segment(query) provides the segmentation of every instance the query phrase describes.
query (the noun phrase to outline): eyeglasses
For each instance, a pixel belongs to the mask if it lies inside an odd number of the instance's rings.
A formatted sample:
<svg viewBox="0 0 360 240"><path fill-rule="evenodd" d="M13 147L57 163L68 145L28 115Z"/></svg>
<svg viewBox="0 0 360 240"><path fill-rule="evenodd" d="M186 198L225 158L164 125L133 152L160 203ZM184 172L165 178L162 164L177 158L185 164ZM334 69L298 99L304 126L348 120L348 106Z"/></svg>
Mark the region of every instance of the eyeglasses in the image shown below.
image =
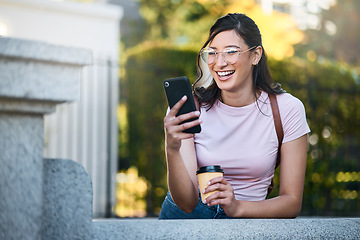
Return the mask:
<svg viewBox="0 0 360 240"><path fill-rule="evenodd" d="M200 54L201 58L205 63L210 64L214 63L216 58L218 58L219 54L222 54L223 59L226 63L231 64L235 64L237 61L240 55L253 49L258 46L254 46L244 51L240 51L239 49L235 48L227 48L223 51L215 51L214 49L210 48L205 48L200 51Z"/></svg>

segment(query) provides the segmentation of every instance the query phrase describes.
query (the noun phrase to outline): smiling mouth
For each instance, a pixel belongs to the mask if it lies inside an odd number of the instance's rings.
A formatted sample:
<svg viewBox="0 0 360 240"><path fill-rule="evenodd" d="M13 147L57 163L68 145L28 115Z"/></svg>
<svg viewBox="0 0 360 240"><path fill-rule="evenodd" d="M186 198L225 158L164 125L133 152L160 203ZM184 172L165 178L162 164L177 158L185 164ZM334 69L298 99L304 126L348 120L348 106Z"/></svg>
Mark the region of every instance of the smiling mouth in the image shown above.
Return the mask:
<svg viewBox="0 0 360 240"><path fill-rule="evenodd" d="M226 77L231 75L236 71L233 70L231 71L227 71L217 72L217 74L221 77Z"/></svg>

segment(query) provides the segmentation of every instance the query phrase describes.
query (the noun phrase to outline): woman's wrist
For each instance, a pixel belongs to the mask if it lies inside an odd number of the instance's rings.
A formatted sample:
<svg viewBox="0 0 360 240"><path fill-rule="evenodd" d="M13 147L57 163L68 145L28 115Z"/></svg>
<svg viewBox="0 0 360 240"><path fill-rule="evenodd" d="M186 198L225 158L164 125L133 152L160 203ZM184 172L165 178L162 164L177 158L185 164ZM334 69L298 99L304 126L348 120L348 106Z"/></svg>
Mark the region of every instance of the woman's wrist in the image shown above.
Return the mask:
<svg viewBox="0 0 360 240"><path fill-rule="evenodd" d="M240 200L235 200L234 205L233 209L232 207L232 212L226 214L230 217L238 218L242 218L244 215L244 209L242 203L242 201Z"/></svg>
<svg viewBox="0 0 360 240"><path fill-rule="evenodd" d="M166 156L168 160L174 158L175 158L180 155L180 151L179 149L167 148L166 149Z"/></svg>
<svg viewBox="0 0 360 240"><path fill-rule="evenodd" d="M243 201L239 200L236 200L236 212L235 214L237 218L242 218L244 215L244 211L245 209L243 207Z"/></svg>

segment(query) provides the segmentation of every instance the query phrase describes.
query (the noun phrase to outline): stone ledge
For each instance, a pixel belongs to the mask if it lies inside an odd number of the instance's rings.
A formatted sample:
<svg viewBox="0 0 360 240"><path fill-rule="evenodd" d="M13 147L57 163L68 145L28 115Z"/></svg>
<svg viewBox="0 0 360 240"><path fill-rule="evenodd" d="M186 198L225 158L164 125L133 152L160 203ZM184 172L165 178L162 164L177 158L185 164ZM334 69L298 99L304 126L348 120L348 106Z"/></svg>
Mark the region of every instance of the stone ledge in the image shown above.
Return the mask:
<svg viewBox="0 0 360 240"><path fill-rule="evenodd" d="M0 102L0 112L14 112L21 113L42 114L48 114L56 111L56 106L54 102L48 101L50 102L40 101L35 101L27 100L29 101L19 99L5 98L4 98L0 96L1 101Z"/></svg>
<svg viewBox="0 0 360 240"><path fill-rule="evenodd" d="M28 59L47 62L58 63L83 66L92 64L92 53L90 50L52 44L47 43L38 41L23 39L7 37L0 37L0 56L9 58L9 57L21 59Z"/></svg>
<svg viewBox="0 0 360 240"><path fill-rule="evenodd" d="M0 99L7 99L0 106L2 110L9 111L31 112L38 113L48 113L52 111L57 103L76 101L80 98L80 77L84 66L92 63L92 52L88 50L49 44L41 42L14 38L4 38L0 37ZM46 102L45 105L38 103ZM18 99L17 102L12 100ZM44 111L40 110L44 107Z"/></svg>
<svg viewBox="0 0 360 240"><path fill-rule="evenodd" d="M360 239L360 218L298 218L296 219L246 219L202 220L168 220L146 219L133 219L93 220L93 226L94 240L133 239L233 239Z"/></svg>

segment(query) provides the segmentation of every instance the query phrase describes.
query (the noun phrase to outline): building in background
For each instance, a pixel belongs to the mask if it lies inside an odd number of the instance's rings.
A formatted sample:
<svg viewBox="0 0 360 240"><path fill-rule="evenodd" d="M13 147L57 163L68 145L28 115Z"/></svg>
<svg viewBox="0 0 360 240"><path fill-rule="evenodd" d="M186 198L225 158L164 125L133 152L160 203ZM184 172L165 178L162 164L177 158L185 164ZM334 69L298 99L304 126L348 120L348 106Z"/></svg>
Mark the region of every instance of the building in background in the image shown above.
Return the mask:
<svg viewBox="0 0 360 240"><path fill-rule="evenodd" d="M81 98L75 103L59 105L55 113L45 117L45 141L44 158L56 158L71 159L83 165L92 179L93 189L93 217L103 217L110 216L112 207L115 202L115 178L117 171L117 125L116 110L119 96L118 75L118 68L120 33L120 22L123 12L120 6L109 5L105 1L79 2L52 0L0 0L0 35L25 39L36 40L56 44L91 49L93 53L93 65L83 68L81 83Z"/></svg>
<svg viewBox="0 0 360 240"><path fill-rule="evenodd" d="M321 18L320 14L323 9L328 9L337 2L334 0L316 0L318 1L310 0L256 0L257 3L261 5L264 12L266 13L270 13L275 10L281 12L287 13L294 17L300 30L304 30L308 28L312 29L316 29L320 28L321 24L320 25Z"/></svg>

